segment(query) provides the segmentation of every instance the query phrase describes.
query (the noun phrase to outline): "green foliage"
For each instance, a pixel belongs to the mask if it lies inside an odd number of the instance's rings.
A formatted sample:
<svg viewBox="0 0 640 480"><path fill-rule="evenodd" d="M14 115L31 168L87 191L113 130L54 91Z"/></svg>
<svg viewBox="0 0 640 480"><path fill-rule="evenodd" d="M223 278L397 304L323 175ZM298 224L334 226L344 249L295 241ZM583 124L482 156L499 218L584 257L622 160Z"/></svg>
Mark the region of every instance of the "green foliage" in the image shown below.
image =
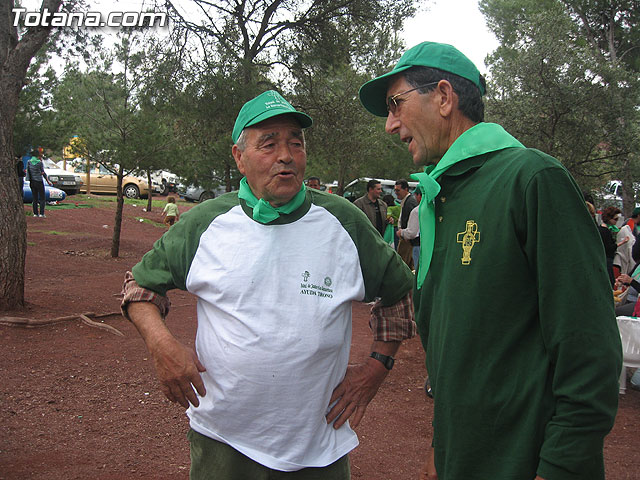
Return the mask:
<svg viewBox="0 0 640 480"><path fill-rule="evenodd" d="M182 16L177 9L171 9L177 29L196 36L201 45L204 59L199 68L191 62L185 65L193 74L174 104L179 114L180 130L185 134L183 144L192 150L180 173L192 182L206 185L207 181L238 185L239 175L230 156L231 142L229 137L235 117L244 102L269 88L280 90L296 107L308 112L315 120L307 135L309 159L308 175L316 174L325 179L337 179L342 183L374 171L388 172L400 163L394 161L398 151L387 137L379 121L364 110L357 99L357 92L361 84L398 61L402 46L394 33L401 28L403 20L414 13L414 2L410 0L332 0L321 2L253 0L249 2L230 0L213 3L195 0L205 13L206 19L198 24Z"/></svg>
<svg viewBox="0 0 640 480"><path fill-rule="evenodd" d="M557 0L481 0L480 6L491 28L502 44L488 59L491 71L489 94L487 98L487 120L500 123L528 146L538 148L558 158L571 172L584 190L588 190L628 170L638 152L638 106L640 102L640 81L638 75L638 4L632 1L590 0L563 1Z"/></svg>
<svg viewBox="0 0 640 480"><path fill-rule="evenodd" d="M337 179L343 184L358 176L406 177L414 168L404 146L397 139L384 133L384 122L364 111L356 95L361 84L388 69L396 62L404 48L396 33L414 12L417 2L410 0L331 0L324 2L267 0L206 2L194 0L204 14L198 21L180 16L186 9L175 9L170 1L166 3L173 20L169 37L160 39L123 29L114 48L108 49L99 37L84 37L80 52L86 68L70 60L62 78L36 76L30 90L24 92L24 113L15 131L21 145L44 144L57 152L76 134L84 141L88 157L125 174L132 170L142 176L145 169L166 169L179 174L184 183L213 188L221 185L236 189L241 177L232 158L230 133L236 116L244 102L269 88L278 89L299 108L312 114L316 124L308 131L309 175L316 174L329 181Z"/></svg>

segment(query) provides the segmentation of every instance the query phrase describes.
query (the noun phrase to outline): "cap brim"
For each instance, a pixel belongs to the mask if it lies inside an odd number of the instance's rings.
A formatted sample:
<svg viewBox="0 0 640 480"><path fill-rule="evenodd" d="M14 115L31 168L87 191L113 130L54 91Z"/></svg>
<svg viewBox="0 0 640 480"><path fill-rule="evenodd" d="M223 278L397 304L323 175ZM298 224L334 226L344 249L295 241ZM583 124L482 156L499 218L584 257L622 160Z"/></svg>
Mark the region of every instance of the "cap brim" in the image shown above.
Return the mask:
<svg viewBox="0 0 640 480"><path fill-rule="evenodd" d="M313 122L311 118L307 115L301 112L296 111L278 110L270 110L262 113L258 115L246 124L244 128L252 126L270 118L281 115L290 115L294 117L298 122L302 128L307 128L311 126Z"/></svg>
<svg viewBox="0 0 640 480"><path fill-rule="evenodd" d="M373 79L362 85L359 91L359 97L362 104L369 112L377 116L384 117L388 116L387 102L387 94L388 86L392 76L405 70L411 67L411 65L407 65L391 71L374 79Z"/></svg>

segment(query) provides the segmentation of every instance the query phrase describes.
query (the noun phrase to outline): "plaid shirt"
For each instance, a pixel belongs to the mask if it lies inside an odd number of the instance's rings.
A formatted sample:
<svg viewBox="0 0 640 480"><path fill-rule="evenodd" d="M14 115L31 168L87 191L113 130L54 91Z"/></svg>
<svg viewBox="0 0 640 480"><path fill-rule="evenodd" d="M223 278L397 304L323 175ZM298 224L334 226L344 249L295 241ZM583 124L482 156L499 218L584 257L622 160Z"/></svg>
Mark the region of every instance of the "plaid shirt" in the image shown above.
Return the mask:
<svg viewBox="0 0 640 480"><path fill-rule="evenodd" d="M411 293L409 293L395 304L384 307L379 299L372 305L369 325L374 335L374 341L400 341L416 336L416 326L414 320L414 313ZM167 315L171 306L168 297L139 286L130 271L126 272L122 291L123 297L121 308L124 317L130 321L127 311L128 304L132 302L152 302L158 309L164 319Z"/></svg>

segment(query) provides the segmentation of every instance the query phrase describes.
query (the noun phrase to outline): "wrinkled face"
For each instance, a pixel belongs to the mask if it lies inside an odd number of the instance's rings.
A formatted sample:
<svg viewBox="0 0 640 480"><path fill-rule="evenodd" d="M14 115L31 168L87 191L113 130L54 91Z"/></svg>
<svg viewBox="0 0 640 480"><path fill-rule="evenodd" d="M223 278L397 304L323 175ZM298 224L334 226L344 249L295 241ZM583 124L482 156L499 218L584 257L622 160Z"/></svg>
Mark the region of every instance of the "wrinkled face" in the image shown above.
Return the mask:
<svg viewBox="0 0 640 480"><path fill-rule="evenodd" d="M303 134L300 125L292 118L285 115L280 115L266 120L244 130L246 140L244 150L240 150L237 144L233 146L232 152L238 168L241 173L246 176L249 185L253 193L258 199L263 198L274 206L280 206L290 201L299 191L303 181L306 164L306 154Z"/></svg>
<svg viewBox="0 0 640 480"><path fill-rule="evenodd" d="M413 158L414 164L421 165L436 164L442 156L446 150L442 151L441 146L442 125L438 105L438 96L435 91L423 94L416 90L396 97L397 108L388 114L385 129L389 134L398 134L403 142L407 143L409 151ZM414 88L400 74L390 81L387 91L387 98Z"/></svg>
<svg viewBox="0 0 640 480"><path fill-rule="evenodd" d="M367 192L371 200L374 201L380 198L380 197L382 193L382 189L381 184L377 184Z"/></svg>

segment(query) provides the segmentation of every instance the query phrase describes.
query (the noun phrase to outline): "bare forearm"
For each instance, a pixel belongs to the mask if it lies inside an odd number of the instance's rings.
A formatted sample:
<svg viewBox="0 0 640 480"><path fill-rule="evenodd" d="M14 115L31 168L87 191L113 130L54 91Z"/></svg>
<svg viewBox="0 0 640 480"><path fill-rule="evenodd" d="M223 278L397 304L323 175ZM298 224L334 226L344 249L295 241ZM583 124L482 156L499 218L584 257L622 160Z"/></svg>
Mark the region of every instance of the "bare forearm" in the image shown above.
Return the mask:
<svg viewBox="0 0 640 480"><path fill-rule="evenodd" d="M149 302L133 302L128 305L127 313L130 319L134 324L144 340L153 359L162 390L169 400L180 404L187 409L190 403L195 406L200 405L195 391L201 396L205 396L206 392L200 373L206 371L193 350L185 347L174 337L165 325L159 310L155 305Z"/></svg>
<svg viewBox="0 0 640 480"><path fill-rule="evenodd" d="M377 352L389 356L394 356L397 352L401 344L401 341L373 341L371 349L371 352Z"/></svg>
<svg viewBox="0 0 640 480"><path fill-rule="evenodd" d="M128 305L127 311L129 318L136 328L150 351L164 340L174 338L168 329L165 324L158 308L153 304L149 302L133 302Z"/></svg>

